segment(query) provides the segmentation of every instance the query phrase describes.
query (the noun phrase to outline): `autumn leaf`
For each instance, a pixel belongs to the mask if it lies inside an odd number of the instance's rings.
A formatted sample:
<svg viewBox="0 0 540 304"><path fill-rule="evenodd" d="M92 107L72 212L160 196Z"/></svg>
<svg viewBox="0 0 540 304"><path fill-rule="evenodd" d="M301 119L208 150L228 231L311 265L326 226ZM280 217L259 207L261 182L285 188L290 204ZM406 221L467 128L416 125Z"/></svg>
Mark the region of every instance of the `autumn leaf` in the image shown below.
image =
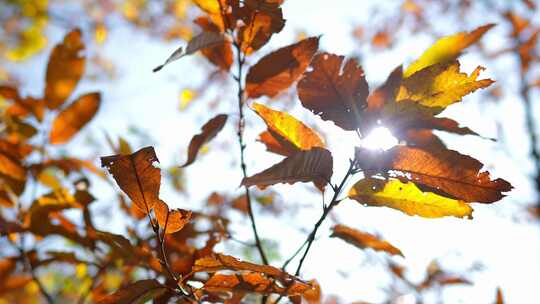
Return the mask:
<svg viewBox="0 0 540 304"><path fill-rule="evenodd" d="M268 186L280 183L286 183L293 184L297 182L313 182L320 191L323 191L325 186L330 180L332 175L333 161L331 153L327 149L315 147L307 151L302 151L288 157L271 167L253 176L244 178L241 184L245 186L250 186L255 185L263 190Z"/></svg>
<svg viewBox="0 0 540 304"><path fill-rule="evenodd" d="M253 103L251 107L265 122L269 129L258 138L264 143L269 151L287 156L290 156L296 152L308 150L315 147L325 148L325 144L317 133L303 123L287 113L279 111L273 110L261 104Z"/></svg>
<svg viewBox="0 0 540 304"><path fill-rule="evenodd" d="M344 225L335 225L332 229L332 233L331 237L336 237L341 239L361 249L370 248L376 251L382 251L386 252L391 255L398 255L403 256L402 252L397 248L388 242L381 239L375 236Z"/></svg>
<svg viewBox="0 0 540 304"><path fill-rule="evenodd" d="M454 35L448 36L441 38L427 50L422 54L420 58L411 64L404 72L404 77L406 78L423 69L434 64L447 62L453 60L459 56L463 50L479 40L484 34L494 26L494 24L486 24L470 32L461 32Z"/></svg>
<svg viewBox="0 0 540 304"><path fill-rule="evenodd" d="M382 152L378 156L374 156L372 152L366 149L357 148L357 157L360 167L369 172L373 171L383 173L394 172L399 180L410 181L428 187L430 191L442 195L449 195L454 198L469 202L491 203L499 200L505 196L503 192L511 191L512 187L508 182L499 178L491 181L489 171L480 172L483 166L481 162L469 156L461 154L453 150L419 147L397 146L389 150Z"/></svg>
<svg viewBox="0 0 540 304"><path fill-rule="evenodd" d="M401 211L408 215L417 215L427 218L435 218L447 216L453 216L462 218L466 217L471 218L473 209L464 201L448 198L429 192L423 192L412 182L403 183L396 179L385 180L373 178L367 178L361 180L354 185L349 192L348 197L368 206L387 207Z"/></svg>
<svg viewBox="0 0 540 304"><path fill-rule="evenodd" d="M203 289L212 292L252 292L266 295L273 294L277 294L287 296L301 295L312 288L309 284L298 281L294 281L288 286L281 286L273 279L268 278L260 273L249 273L231 274L215 274L204 284Z"/></svg>
<svg viewBox="0 0 540 304"><path fill-rule="evenodd" d="M116 155L101 157L101 166L106 167L122 190L126 193L133 202L140 210L146 214L153 208L155 204L159 202L159 192L161 180L160 169L155 167L154 163L159 161L156 155L153 147L145 147L130 155Z"/></svg>
<svg viewBox="0 0 540 304"><path fill-rule="evenodd" d="M149 279L147 280L141 280L134 283L128 285L118 290L114 293L101 298L97 300L97 303L102 304L141 304L153 299L157 297L167 291L167 288L156 280L154 279Z"/></svg>
<svg viewBox="0 0 540 304"><path fill-rule="evenodd" d="M242 261L234 257L227 255L215 253L196 260L192 270L194 272L207 272L211 273L224 270L241 271L250 271L264 274L271 277L278 278L292 278L292 276L275 267L267 265L263 265Z"/></svg>
<svg viewBox="0 0 540 304"><path fill-rule="evenodd" d="M238 40L242 51L245 55L249 55L264 46L270 39L273 34L278 33L282 30L285 24L283 17L282 11L278 3L274 5L260 1L246 1L242 11L239 15L244 24L238 31Z"/></svg>
<svg viewBox="0 0 540 304"><path fill-rule="evenodd" d="M201 52L210 62L217 66L224 71L228 71L232 65L233 59L232 42L226 40L221 43L215 46L202 49ZM209 32L214 32L218 33L221 32L221 29L207 17L200 17L196 19L195 18L194 23L200 26L204 31Z"/></svg>
<svg viewBox="0 0 540 304"><path fill-rule="evenodd" d="M263 96L274 97L282 91L290 87L294 81L298 79L308 66L313 56L318 49L319 37L311 37L291 45L279 49L261 58L255 65L250 68L246 78L246 92L249 98L257 98Z"/></svg>
<svg viewBox="0 0 540 304"><path fill-rule="evenodd" d="M211 140L221 131L225 124L227 120L228 116L224 114L219 114L213 118L208 121L202 128L202 132L191 139L188 150L188 157L186 162L180 167L185 167L191 164L195 161L199 151L203 145Z"/></svg>
<svg viewBox="0 0 540 304"><path fill-rule="evenodd" d="M101 102L101 97L100 93L89 93L80 97L67 107L60 112L53 122L50 134L50 144L62 144L67 142L94 117L98 110Z"/></svg>
<svg viewBox="0 0 540 304"><path fill-rule="evenodd" d="M61 106L72 93L84 72L85 58L81 53L84 49L81 31L77 29L67 34L61 44L56 45L51 54L49 60L47 67L45 92L44 96L49 109L55 109Z"/></svg>
<svg viewBox="0 0 540 304"><path fill-rule="evenodd" d="M483 69L482 67L478 67L469 75L460 72L460 65L458 61L451 61L437 64L428 67L413 74L409 77L403 80L397 97L397 101L407 101L411 100L428 107L432 108L434 114L438 114L448 106L454 103L461 101L462 97L475 91L481 88L485 88L491 85L494 81L490 79L486 79L476 80Z"/></svg>
<svg viewBox="0 0 540 304"><path fill-rule="evenodd" d="M298 94L303 106L319 116L324 120L331 120L337 125L346 130L356 130L359 126L361 112L367 105L367 98L369 90L362 68L358 66L356 59L348 59L344 65L343 62L345 57L327 53L323 53L315 56L311 64L312 70L305 73L297 85Z"/></svg>
<svg viewBox="0 0 540 304"><path fill-rule="evenodd" d="M208 32L204 31L191 39L184 50L184 47L180 47L171 54L163 64L158 66L153 69L153 72L157 72L170 63L175 61L183 57L194 53L200 50L217 46L222 44L227 41L227 37L224 34L216 32Z"/></svg>
<svg viewBox="0 0 540 304"><path fill-rule="evenodd" d="M384 105L395 102L401 83L403 77L402 66L397 66L390 74L387 79L382 85L377 88L368 96L367 101L367 111L376 111L384 107Z"/></svg>
<svg viewBox="0 0 540 304"><path fill-rule="evenodd" d="M504 304L504 299L502 291L500 287L497 287L496 296L496 298L495 303L498 304Z"/></svg>
<svg viewBox="0 0 540 304"><path fill-rule="evenodd" d="M173 233L178 231L182 229L189 221L191 217L191 211L180 209L170 210L167 204L160 199L154 206L154 210L159 226L165 229L165 233Z"/></svg>

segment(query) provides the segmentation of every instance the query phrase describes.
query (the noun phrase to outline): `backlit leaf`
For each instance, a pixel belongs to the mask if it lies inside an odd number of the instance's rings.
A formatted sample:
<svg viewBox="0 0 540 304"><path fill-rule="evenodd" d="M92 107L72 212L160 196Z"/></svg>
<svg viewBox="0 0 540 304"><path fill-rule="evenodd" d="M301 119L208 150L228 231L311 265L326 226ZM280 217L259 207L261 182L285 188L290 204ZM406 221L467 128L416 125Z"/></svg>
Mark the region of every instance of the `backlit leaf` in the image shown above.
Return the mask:
<svg viewBox="0 0 540 304"><path fill-rule="evenodd" d="M260 273L242 273L240 274L215 274L204 284L203 289L212 292L254 292L260 294L276 294L290 296L302 294L312 288L309 284L298 281L294 281L288 286L281 286L273 279L266 277Z"/></svg>
<svg viewBox="0 0 540 304"><path fill-rule="evenodd" d="M238 35L241 49L247 56L264 46L270 39L273 34L278 33L282 30L285 24L283 17L282 11L278 3L274 5L260 1L245 1L244 13L241 18L245 25L240 28Z"/></svg>
<svg viewBox="0 0 540 304"><path fill-rule="evenodd" d="M102 304L141 304L153 299L157 297L167 291L167 288L156 280L152 279L147 280L141 280L134 283L128 285L118 290L114 293L101 298L97 300L97 303Z"/></svg>
<svg viewBox="0 0 540 304"><path fill-rule="evenodd" d="M80 97L67 107L60 112L53 122L50 137L50 143L55 144L60 144L65 143L69 140L94 117L98 110L101 102L101 95L98 93L89 93Z"/></svg>
<svg viewBox="0 0 540 304"><path fill-rule="evenodd" d="M430 66L413 74L409 77L403 80L402 84L397 97L397 101L411 100L428 107L433 108L433 114L439 114L443 109L452 104L461 101L462 97L475 91L481 88L485 88L491 85L494 81L490 79L485 79L477 80L479 74L484 68L478 67L469 75L460 72L460 64L456 61L451 61Z"/></svg>
<svg viewBox="0 0 540 304"><path fill-rule="evenodd" d="M155 204L159 202L159 192L161 180L160 168L154 167L154 163L159 161L156 155L153 147L145 147L130 155L123 155L119 154L105 157L101 157L101 166L107 168L119 186L129 197L133 202L142 212L147 213L153 208Z"/></svg>
<svg viewBox="0 0 540 304"><path fill-rule="evenodd" d="M215 46L202 49L201 52L209 61L223 70L228 71L232 65L233 59L232 43L225 39L222 43ZM218 33L221 32L221 29L207 17L200 17L193 21L200 26L204 31L209 32L214 32Z"/></svg>
<svg viewBox="0 0 540 304"><path fill-rule="evenodd" d="M56 45L51 54L48 62L46 75L45 98L48 108L55 109L61 106L72 93L84 72L85 58L81 53L84 49L84 45L82 39L81 31L77 29L67 34L61 44Z"/></svg>
<svg viewBox="0 0 540 304"><path fill-rule="evenodd" d="M224 270L241 271L249 271L261 273L274 278L283 278L292 277L292 276L275 267L266 265L261 265L249 262L242 261L234 257L227 255L216 253L199 259L195 263L192 270L194 272L207 272L211 273Z"/></svg>
<svg viewBox="0 0 540 304"><path fill-rule="evenodd" d="M266 145L269 151L287 156L290 156L296 152L310 149L316 147L325 148L323 141L317 133L297 119L285 112L273 110L261 104L253 103L251 107L265 122L268 127L268 131L262 134L259 139Z"/></svg>
<svg viewBox="0 0 540 304"><path fill-rule="evenodd" d="M219 114L213 118L208 121L202 128L202 132L196 135L191 139L188 150L188 157L186 162L180 167L185 167L191 164L195 161L199 151L203 145L211 140L221 131L225 124L227 120L228 116L224 114Z"/></svg>
<svg viewBox="0 0 540 304"><path fill-rule="evenodd" d="M486 24L470 32L462 32L441 38L427 50L422 54L420 58L411 64L404 72L404 77L408 77L425 68L434 64L450 61L458 57L464 49L477 41L490 29L495 25L493 24Z"/></svg>
<svg viewBox="0 0 540 304"><path fill-rule="evenodd" d="M508 182L499 178L491 181L489 171L480 172L484 164L469 156L463 155L453 150L439 149L431 149L416 147L397 146L389 150L377 153L364 149L357 148L357 157L359 164L365 171L385 174L388 172L395 173L396 177L405 181L409 180L415 183L429 187L429 191L442 195L449 195L454 198L469 202L491 203L499 200L505 196L503 192L511 191L512 187Z"/></svg>
<svg viewBox="0 0 540 304"><path fill-rule="evenodd" d="M167 204L160 199L154 206L154 210L159 226L165 229L166 226L165 233L173 233L178 231L182 229L189 221L191 217L191 211L180 209L170 210Z"/></svg>
<svg viewBox="0 0 540 304"><path fill-rule="evenodd" d="M264 190L267 186L279 183L286 183L293 184L297 182L313 182L320 191L323 191L326 184L330 181L333 170L333 161L331 153L327 149L315 147L307 151L302 151L288 157L271 167L253 176L247 177L242 180L242 185L247 186L255 185Z"/></svg>
<svg viewBox="0 0 540 304"><path fill-rule="evenodd" d="M463 201L444 197L430 192L423 192L412 182L403 183L395 179L386 180L371 178L361 180L354 185L349 192L348 197L368 206L388 207L399 210L409 215L417 215L428 218L435 218L447 216L453 216L462 218L466 217L471 218L473 209Z"/></svg>
<svg viewBox="0 0 540 304"><path fill-rule="evenodd" d="M205 31L194 37L190 40L185 49L181 47L174 51L164 63L160 65L153 69L153 72L157 72L161 70L164 66L185 56L192 54L200 50L208 48L217 46L225 42L226 42L226 37L224 34L215 32L207 32Z"/></svg>
<svg viewBox="0 0 540 304"><path fill-rule="evenodd" d="M375 236L344 225L337 225L332 228L332 233L331 237L336 237L341 239L361 249L370 248L376 251L383 251L388 253L391 255L398 255L403 256L402 252L391 244L390 243Z"/></svg>
<svg viewBox="0 0 540 304"><path fill-rule="evenodd" d="M346 130L354 130L359 127L359 120L361 111L367 106L368 86L362 69L357 63L356 59L349 59L343 65L344 57L327 53L323 53L315 56L311 64L312 70L305 73L297 85L298 95L304 107L321 116L322 119L332 121L337 125Z"/></svg>
<svg viewBox="0 0 540 304"><path fill-rule="evenodd" d="M263 96L273 97L290 86L296 81L308 66L313 56L318 49L319 37L311 37L291 45L279 49L261 58L255 65L250 68L246 78L246 91L249 98L257 98Z"/></svg>

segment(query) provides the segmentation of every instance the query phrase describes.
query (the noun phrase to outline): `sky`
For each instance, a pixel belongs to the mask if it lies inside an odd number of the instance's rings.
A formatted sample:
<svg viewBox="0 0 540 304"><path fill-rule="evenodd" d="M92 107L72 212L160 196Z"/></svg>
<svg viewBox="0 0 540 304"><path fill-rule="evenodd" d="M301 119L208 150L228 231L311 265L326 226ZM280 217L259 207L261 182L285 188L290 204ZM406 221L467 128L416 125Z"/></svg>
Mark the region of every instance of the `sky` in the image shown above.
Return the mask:
<svg viewBox="0 0 540 304"><path fill-rule="evenodd" d="M522 110L511 97L503 100L496 106L483 102L474 94L467 97L462 104L450 107L447 114L486 137L497 137L496 120L505 117L510 121L505 127L505 144L512 147L524 147L510 153L498 142L471 137L458 138L448 135L443 137L450 147L480 159L494 175L508 180L516 187L505 199L493 205L474 204L474 220L447 218L434 220L408 216L387 208L367 208L347 199L334 210L333 220L365 231L379 234L399 248L406 257L394 259L409 269L408 275L414 280L421 280L427 266L435 258L446 269L463 274L475 284L469 287L449 287L444 290L445 303L493 303L496 288L500 286L508 303L530 303L532 299L540 299L538 284L540 280L540 231L537 223L525 215L524 206L534 201L534 191L526 174L530 169L523 130ZM120 22L118 27L111 28L107 42L94 51L99 51L116 65L118 78L113 81L84 81L76 92L102 90L104 102L98 115L85 132L97 134L125 135L130 126L135 126L154 137L158 156L164 165L182 164L190 140L204 122L218 113L229 113L232 119L212 144L208 153L187 169L189 196L178 195L168 187L163 187L162 196L171 206L194 210L213 190L240 193L241 174L237 166L236 146L224 154L221 148L230 146L237 117L234 91L216 92L219 100L215 113L208 113L207 103L211 100L199 100L184 111L178 111L178 97L180 89L191 88L201 85L210 66L199 56L186 57L168 66L156 75L150 71L183 43L178 41L166 42L140 32ZM393 52L370 53L351 38L353 25L365 23L374 4L387 10L398 9L400 1L387 2L342 0L332 2L317 0L288 0L283 7L287 27L261 51L266 52L291 43L299 31L306 30L308 35L322 35L320 49L342 55L361 54L363 66L371 88L383 81L391 70L403 63L409 63L423 52L434 40L429 36L404 37ZM383 287L390 281L383 266L386 255L368 250L363 252L337 239L330 238L330 223L326 223L321 229L302 273L305 279L317 278L325 292L338 295L347 302L362 300L377 303L384 299ZM274 215L259 215L259 230L264 238L278 240L283 258L289 256L305 238L306 233L321 214L321 199L310 185L280 185L273 187L280 195L286 210L295 206L304 206L299 212L283 213L277 221ZM330 123L323 122L299 106L298 99L285 106L295 115L324 133L335 160L334 180L340 180L355 145L360 144L357 138L341 131ZM248 171L252 174L262 170L277 162L280 158L265 152L262 144L255 142L256 137L264 128L263 122L248 110L247 149ZM48 51L27 62L7 67L23 80L23 89L30 94L38 94L43 90L44 68ZM485 77L493 77L501 66L493 67L472 52L461 58L463 69L470 72L478 65L486 66ZM240 239L251 239L247 218L232 214L240 222L232 227ZM105 220L100 224L114 231L122 231L123 221L113 210L112 221ZM63 28L52 26L48 31L49 41L59 41L65 32ZM460 31L451 24L442 22L437 32L448 34ZM115 193L99 193L102 209ZM479 16L470 29L490 21L488 16ZM68 148L85 144L86 136L80 135ZM496 35L487 35L488 45L501 44ZM500 83L512 85L512 79L494 79ZM480 271L470 269L479 262L483 265ZM88 151L75 149L75 153L83 155ZM403 303L408 303L409 297L403 297ZM269 104L279 109L280 104ZM509 60L508 66L516 65Z"/></svg>

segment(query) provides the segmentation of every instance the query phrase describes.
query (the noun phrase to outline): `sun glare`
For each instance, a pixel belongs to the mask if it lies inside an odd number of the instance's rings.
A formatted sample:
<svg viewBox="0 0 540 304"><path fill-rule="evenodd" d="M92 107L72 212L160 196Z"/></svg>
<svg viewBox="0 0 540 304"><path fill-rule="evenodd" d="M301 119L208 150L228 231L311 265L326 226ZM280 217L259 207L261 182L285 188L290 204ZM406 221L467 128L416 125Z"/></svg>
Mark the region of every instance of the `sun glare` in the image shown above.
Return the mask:
<svg viewBox="0 0 540 304"><path fill-rule="evenodd" d="M379 150L387 150L398 144L398 140L393 136L389 129L385 127L380 126L373 129L367 136L362 139L361 146L368 149Z"/></svg>

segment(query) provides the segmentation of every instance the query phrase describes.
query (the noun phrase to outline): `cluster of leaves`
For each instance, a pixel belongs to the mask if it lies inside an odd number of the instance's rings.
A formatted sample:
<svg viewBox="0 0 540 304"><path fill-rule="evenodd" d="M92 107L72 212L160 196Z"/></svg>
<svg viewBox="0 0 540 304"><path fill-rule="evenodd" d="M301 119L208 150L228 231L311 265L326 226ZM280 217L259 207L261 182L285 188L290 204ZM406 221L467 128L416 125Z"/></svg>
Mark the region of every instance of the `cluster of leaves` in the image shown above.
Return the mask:
<svg viewBox="0 0 540 304"><path fill-rule="evenodd" d="M309 37L265 55L246 70L246 59L259 51L285 25L280 0L195 0L204 14L194 21L203 30L170 56L156 71L175 60L198 51L221 71L230 71L235 64L239 116L238 133L245 202L261 263L253 263L214 251L216 244L230 237L228 219L220 212L213 214L172 208L160 198L161 172L154 147L144 147L133 153L125 141L113 146L116 154L100 158L102 164L130 200L119 194L120 207L136 223L148 223L152 230L131 228L128 237L99 230L94 225L90 205L94 200L82 169L101 174L87 162L74 158L52 158L49 146L68 142L96 114L100 101L99 93L86 94L65 105L83 74L85 63L80 31L71 31L52 52L47 69L44 98L22 98L15 87L1 87L0 94L11 102L3 113L5 126L0 147L0 171L3 205L12 209L12 219L0 218L0 233L8 238L18 253L3 259L0 269L0 292L33 281L50 304L54 301L36 275L36 268L52 263L64 263L94 268L84 278L80 302L89 298L100 303L142 303L150 299L159 304L174 301L179 303L212 302L241 303L249 293L260 295L262 301L278 302L284 297L295 303L320 303L321 287L314 281L299 279L303 263L315 239L318 229L334 207L347 198L369 206L386 206L408 214L431 218L449 216L473 218L471 203L494 203L513 187L503 179L492 179L480 161L447 148L432 130L438 130L463 135L476 133L451 119L439 116L448 106L460 102L465 95L493 84L491 79L477 79L483 68L479 67L469 74L462 72L457 59L463 50L480 39L493 25L442 38L407 68L397 67L383 84L370 92L363 70L356 60L318 50L320 37ZM321 118L360 138L379 125L385 125L400 140L400 144L387 151L373 151L357 146L343 178L333 183L334 163L330 149L318 133L290 114L253 102L249 106L265 122L267 129L258 136L269 152L284 156L280 162L252 176L246 174L243 110L249 99L278 96L295 84L301 105ZM320 192L332 191L332 199L324 205L323 214L296 253L280 268L270 265L259 239L252 209L250 187L264 188L280 183L293 183L312 182ZM370 248L393 255L404 256L398 248L378 237L338 223L331 234L361 249ZM228 122L228 115L220 114L208 121L190 142L185 167L194 163L202 147L216 136ZM27 234L33 238L35 247L41 238L61 236L87 252L47 252L45 257L34 249L26 250L24 238ZM37 198L26 208L20 200L27 182L49 186L53 191ZM445 276L439 271L432 271L417 290L436 284L468 283L463 279ZM69 187L41 176L52 167L78 176ZM79 227L64 213L67 209L80 211L85 226ZM31 124L40 122L44 139L38 147L30 143L37 131ZM121 273L121 284L112 287L105 278L112 273ZM294 275L286 272L287 265L303 251ZM360 179L347 191L348 181L361 174ZM17 262L22 264L29 275L16 269ZM29 161L34 154L40 160L36 163Z"/></svg>

